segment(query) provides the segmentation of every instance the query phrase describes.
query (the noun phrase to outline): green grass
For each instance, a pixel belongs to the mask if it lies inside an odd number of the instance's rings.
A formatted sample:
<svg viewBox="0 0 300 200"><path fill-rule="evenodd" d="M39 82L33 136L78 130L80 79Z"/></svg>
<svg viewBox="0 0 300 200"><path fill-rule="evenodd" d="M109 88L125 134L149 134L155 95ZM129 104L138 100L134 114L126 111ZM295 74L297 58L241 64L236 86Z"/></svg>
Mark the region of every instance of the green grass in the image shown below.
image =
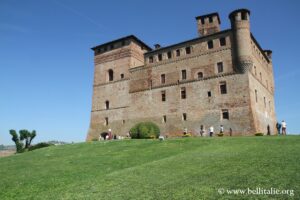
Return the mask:
<svg viewBox="0 0 300 200"><path fill-rule="evenodd" d="M300 199L300 136L279 137L273 136L266 137L249 137L195 138L173 139L164 141L152 140L133 140L84 143L50 147L4 158L0 158L0 199L129 199L254 199ZM265 189L273 188L294 190L294 196L282 195L248 195L218 194L218 188L231 189L254 189L258 187Z"/></svg>

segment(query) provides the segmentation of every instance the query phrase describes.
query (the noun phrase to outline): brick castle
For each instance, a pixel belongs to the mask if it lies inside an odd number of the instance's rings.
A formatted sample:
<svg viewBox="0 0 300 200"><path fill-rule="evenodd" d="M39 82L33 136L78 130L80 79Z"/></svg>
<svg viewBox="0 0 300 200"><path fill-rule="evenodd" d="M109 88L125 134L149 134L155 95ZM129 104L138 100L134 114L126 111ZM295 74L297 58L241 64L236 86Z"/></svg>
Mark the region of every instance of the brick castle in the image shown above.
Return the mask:
<svg viewBox="0 0 300 200"><path fill-rule="evenodd" d="M229 16L232 28L220 31L220 20L218 12L196 17L199 37L193 39L168 46L162 47L158 44L153 49L133 35L121 38L92 48L94 52L94 76L92 106L90 127L87 136L87 141L99 137L100 133L112 130L113 134L122 135L127 134L132 126L139 122L146 121L152 121L160 127L161 134L171 136L181 135L184 129L193 134L199 134L201 124L206 130L212 125L218 133L220 125L224 126L225 135L232 129L233 135L252 135L257 132L267 133L269 128L271 133L275 133L276 118L274 104L274 84L272 60L272 51L262 49L250 31L250 11L246 9L240 9L232 12Z"/></svg>

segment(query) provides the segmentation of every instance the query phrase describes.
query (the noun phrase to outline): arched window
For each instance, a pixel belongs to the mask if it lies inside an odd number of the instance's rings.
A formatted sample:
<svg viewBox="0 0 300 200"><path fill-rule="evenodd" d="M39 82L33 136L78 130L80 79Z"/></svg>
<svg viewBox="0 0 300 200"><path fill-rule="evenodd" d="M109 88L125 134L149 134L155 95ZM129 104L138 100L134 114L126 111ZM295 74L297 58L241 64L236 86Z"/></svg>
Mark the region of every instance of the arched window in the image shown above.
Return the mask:
<svg viewBox="0 0 300 200"><path fill-rule="evenodd" d="M113 81L113 80L114 76L113 78L114 74L114 73L112 69L109 69L108 72L108 77L109 81Z"/></svg>
<svg viewBox="0 0 300 200"><path fill-rule="evenodd" d="M197 77L198 75L198 79L204 78L203 77L203 73L202 72L198 72Z"/></svg>
<svg viewBox="0 0 300 200"><path fill-rule="evenodd" d="M106 109L108 110L109 108L109 101L106 101L105 104Z"/></svg>

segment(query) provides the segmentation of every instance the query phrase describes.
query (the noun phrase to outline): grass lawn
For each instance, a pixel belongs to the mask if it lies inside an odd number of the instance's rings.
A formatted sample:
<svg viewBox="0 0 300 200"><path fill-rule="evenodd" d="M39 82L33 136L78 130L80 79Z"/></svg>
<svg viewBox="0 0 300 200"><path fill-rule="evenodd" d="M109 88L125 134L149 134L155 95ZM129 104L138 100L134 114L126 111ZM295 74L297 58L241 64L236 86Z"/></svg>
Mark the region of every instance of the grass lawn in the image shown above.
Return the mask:
<svg viewBox="0 0 300 200"><path fill-rule="evenodd" d="M93 142L50 147L8 157L0 158L0 199L110 199L203 199L300 199L300 136L289 136L285 137L271 136L265 137L182 138L163 141L153 140L133 140L115 141ZM228 194L226 190L237 189L248 189L254 190L258 188L264 189L293 190L294 196L281 194L275 195L235 194Z"/></svg>

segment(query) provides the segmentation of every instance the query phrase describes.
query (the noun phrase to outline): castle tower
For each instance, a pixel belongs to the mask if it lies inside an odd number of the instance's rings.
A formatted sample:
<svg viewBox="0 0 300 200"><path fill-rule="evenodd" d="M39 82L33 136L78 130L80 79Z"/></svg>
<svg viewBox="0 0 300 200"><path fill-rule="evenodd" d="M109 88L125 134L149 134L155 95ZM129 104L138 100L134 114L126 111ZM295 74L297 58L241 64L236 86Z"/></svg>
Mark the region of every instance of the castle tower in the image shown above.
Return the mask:
<svg viewBox="0 0 300 200"><path fill-rule="evenodd" d="M220 31L220 19L218 13L212 13L210 14L204 15L196 17L198 29L198 33L199 37L208 35L213 34Z"/></svg>
<svg viewBox="0 0 300 200"><path fill-rule="evenodd" d="M234 67L237 72L244 73L250 69L252 65L252 61L251 56L252 56L251 43L250 22L250 11L246 9L239 9L230 13L229 18L231 22L231 26L233 31L233 61Z"/></svg>

